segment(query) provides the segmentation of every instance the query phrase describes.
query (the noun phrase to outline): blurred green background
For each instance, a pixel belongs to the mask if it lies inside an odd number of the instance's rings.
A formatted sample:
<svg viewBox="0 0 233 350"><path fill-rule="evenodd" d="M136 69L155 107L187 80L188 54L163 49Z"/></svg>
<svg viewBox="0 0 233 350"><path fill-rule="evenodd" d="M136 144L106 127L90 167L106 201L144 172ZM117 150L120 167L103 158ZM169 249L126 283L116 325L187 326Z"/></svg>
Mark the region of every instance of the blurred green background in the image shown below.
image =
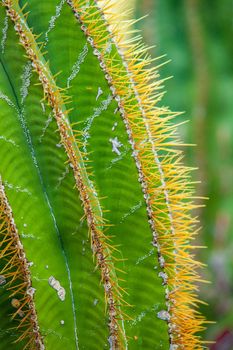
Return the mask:
<svg viewBox="0 0 233 350"><path fill-rule="evenodd" d="M216 340L216 344L209 347L214 350L233 350L233 185L233 42L233 0L136 0L135 12L137 18L148 14L147 18L138 23L137 27L141 29L144 40L148 45L157 45L151 52L153 56L167 55L160 61L172 60L160 69L161 79L173 76L164 83L166 92L162 104L168 106L174 111L185 111L183 118L191 121L180 129L184 142L196 143L198 147L192 147L186 151L186 163L200 168L193 175L195 180L202 180L202 183L197 185L197 191L199 195L209 197L205 208L201 208L199 213L202 229L198 239L200 244L207 245L207 249L197 252L198 259L207 264L207 268L201 272L204 278L212 282L200 286L201 299L206 301L210 305L202 307L202 311L206 316L208 320L216 321L216 324L209 324L204 339Z"/></svg>

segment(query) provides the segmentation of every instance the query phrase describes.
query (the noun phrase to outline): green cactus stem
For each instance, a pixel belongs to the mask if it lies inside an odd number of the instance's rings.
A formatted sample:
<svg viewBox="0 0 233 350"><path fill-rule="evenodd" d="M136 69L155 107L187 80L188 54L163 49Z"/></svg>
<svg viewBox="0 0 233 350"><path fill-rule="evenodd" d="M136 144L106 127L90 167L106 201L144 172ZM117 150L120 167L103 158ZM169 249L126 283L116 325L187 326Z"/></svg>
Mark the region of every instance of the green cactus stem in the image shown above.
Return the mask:
<svg viewBox="0 0 233 350"><path fill-rule="evenodd" d="M156 106L163 95L157 68L147 68L153 63L139 37L130 38L132 21L118 23L117 11L111 1L35 1L2 0L0 10L1 51L0 56L0 156L1 262L0 280L1 304L6 317L0 319L1 341L5 348L20 349L169 349L203 349L199 333L204 327L205 320L198 312L197 282L200 278L197 270L202 265L194 260L192 250L197 248L190 243L197 233L197 219L191 216L195 198L189 169L183 165L181 147L173 120L177 114ZM122 32L128 26L129 36Z"/></svg>

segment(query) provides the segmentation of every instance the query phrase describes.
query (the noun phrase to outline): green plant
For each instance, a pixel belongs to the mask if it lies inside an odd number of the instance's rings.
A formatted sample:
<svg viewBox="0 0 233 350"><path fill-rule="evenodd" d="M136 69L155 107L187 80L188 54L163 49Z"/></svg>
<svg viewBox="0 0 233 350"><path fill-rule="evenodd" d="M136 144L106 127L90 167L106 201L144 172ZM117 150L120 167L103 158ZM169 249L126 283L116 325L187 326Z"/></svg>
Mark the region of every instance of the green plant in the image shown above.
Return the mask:
<svg viewBox="0 0 233 350"><path fill-rule="evenodd" d="M194 261L190 242L196 234L196 218L191 217L190 211L194 208L190 169L183 166L179 141L172 120L177 114L156 106L162 95L157 68L148 68L152 62L139 38L124 38L122 31L132 23L128 21L121 27L111 1L105 1L102 9L95 0L64 1L30 1L26 7L24 1L2 0L1 17L0 129L1 155L0 173L2 178L0 186L1 210L1 307L4 315L1 319L1 343L4 349L90 349L169 349L196 349L203 349L199 333L205 321L196 308L198 302L196 282L200 280L197 270L201 264Z"/></svg>

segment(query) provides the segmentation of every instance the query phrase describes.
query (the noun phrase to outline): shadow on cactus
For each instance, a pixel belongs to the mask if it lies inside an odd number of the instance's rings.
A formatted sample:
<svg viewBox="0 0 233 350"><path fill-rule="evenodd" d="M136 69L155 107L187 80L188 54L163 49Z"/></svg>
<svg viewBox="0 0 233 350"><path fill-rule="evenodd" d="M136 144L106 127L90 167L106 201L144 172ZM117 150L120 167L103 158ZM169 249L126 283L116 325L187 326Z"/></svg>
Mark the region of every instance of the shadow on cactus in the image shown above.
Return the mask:
<svg viewBox="0 0 233 350"><path fill-rule="evenodd" d="M156 106L162 95L157 67L150 68L152 60L138 37L125 36L126 29L131 32L132 21L119 21L111 1L98 2L93 0L30 1L2 0L0 10L1 47L0 52L0 156L0 206L1 262L0 280L1 306L1 345L2 349L193 349L203 349L203 342L199 334L206 322L198 311L197 281L201 281L197 270L202 265L194 260L192 251L197 248L190 243L197 233L197 219L192 217L194 193L189 169L182 164L182 152L173 120L177 114Z"/></svg>

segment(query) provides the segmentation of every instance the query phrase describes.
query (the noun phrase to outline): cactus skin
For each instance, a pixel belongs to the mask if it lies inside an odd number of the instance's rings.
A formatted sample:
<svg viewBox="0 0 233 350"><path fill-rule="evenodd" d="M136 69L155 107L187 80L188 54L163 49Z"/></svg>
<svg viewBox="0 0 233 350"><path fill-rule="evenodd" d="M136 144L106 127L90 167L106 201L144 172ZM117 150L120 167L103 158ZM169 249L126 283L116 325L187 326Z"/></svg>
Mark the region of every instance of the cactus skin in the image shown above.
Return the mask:
<svg viewBox="0 0 233 350"><path fill-rule="evenodd" d="M96 1L31 1L26 7L24 1L4 0L0 8L1 14L2 41L0 85L1 129L0 172L4 188L1 184L1 202L9 206L7 213L2 203L2 215L4 223L14 218L14 227L2 225L2 247L6 247L9 238L16 247L18 243L28 259L20 263L20 254L12 261L9 249L2 249L1 277L7 279L1 292L4 296L4 309L8 319L2 321L2 342L6 348L12 340L5 335L10 323L13 327L14 349L106 349L169 349L193 349L202 349L202 341L196 333L203 329L204 320L192 306L198 302L193 282L200 280L196 271L199 265L188 251L193 249L189 242L196 233L194 228L196 221L188 214L194 206L191 201L193 191L188 169L181 164L181 152L176 148L180 144L174 139L176 127L169 123L175 115L168 110L156 108L156 102L161 98L160 83L157 79L148 86L151 80L157 78L157 71L145 69L152 61L143 54L147 50L139 43L123 42L120 30L116 25L116 15L111 14L111 2L105 1L102 13ZM25 309L17 319L11 317L13 307L10 292L13 283L15 298ZM26 281L22 290L15 281L18 276ZM10 267L11 274L7 276L5 266Z"/></svg>

